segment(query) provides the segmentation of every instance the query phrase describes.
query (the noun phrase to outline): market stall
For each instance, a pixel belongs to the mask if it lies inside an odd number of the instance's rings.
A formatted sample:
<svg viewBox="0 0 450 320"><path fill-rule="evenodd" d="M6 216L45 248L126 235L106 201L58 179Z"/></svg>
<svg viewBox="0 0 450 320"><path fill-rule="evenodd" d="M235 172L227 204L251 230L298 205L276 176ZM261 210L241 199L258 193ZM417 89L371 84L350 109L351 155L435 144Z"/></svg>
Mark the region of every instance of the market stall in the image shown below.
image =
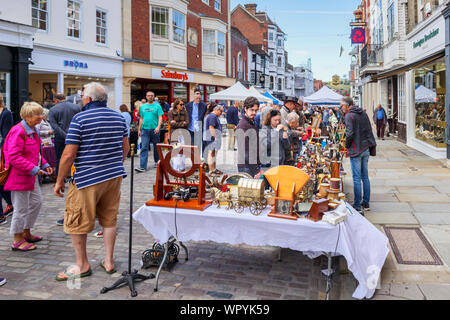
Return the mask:
<svg viewBox="0 0 450 320"><path fill-rule="evenodd" d="M242 101L249 97L253 96L252 92L240 83L241 82L236 82L234 85L227 89L210 95L210 100L229 101ZM265 98L261 96L260 98L256 97L260 102L264 102Z"/></svg>
<svg viewBox="0 0 450 320"><path fill-rule="evenodd" d="M263 95L259 92L256 90L254 86L252 86L247 90L249 90L253 97L257 98L259 102L270 102L274 101L272 99L267 97Z"/></svg>
<svg viewBox="0 0 450 320"><path fill-rule="evenodd" d="M303 102L306 103L314 105L335 105L339 106L340 103L343 97L343 96L335 92L328 87L326 86L325 86L313 94L307 97L304 97Z"/></svg>
<svg viewBox="0 0 450 320"><path fill-rule="evenodd" d="M269 91L267 91L262 95L264 96L271 99L272 100L271 102L276 105L283 105L283 102L274 97Z"/></svg>

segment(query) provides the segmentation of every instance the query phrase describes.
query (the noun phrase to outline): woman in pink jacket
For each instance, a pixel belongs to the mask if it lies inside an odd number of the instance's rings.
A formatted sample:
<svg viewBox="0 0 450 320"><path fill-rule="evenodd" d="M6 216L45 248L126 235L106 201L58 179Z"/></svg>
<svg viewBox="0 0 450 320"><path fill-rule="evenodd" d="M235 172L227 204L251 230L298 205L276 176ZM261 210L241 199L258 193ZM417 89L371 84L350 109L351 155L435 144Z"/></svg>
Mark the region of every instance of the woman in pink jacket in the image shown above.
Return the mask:
<svg viewBox="0 0 450 320"><path fill-rule="evenodd" d="M42 202L42 197L38 180L36 175L48 175L53 173L53 169L42 156L41 141L38 130L35 127L43 120L43 108L38 104L34 102L27 102L21 107L20 115L23 120L12 128L6 138L4 145L5 168L11 168L4 190L10 190L14 209L10 232L14 237L14 241L12 245L12 250L17 251L27 251L36 249L34 243L42 240L42 237L32 235L30 229L33 228L40 210Z"/></svg>

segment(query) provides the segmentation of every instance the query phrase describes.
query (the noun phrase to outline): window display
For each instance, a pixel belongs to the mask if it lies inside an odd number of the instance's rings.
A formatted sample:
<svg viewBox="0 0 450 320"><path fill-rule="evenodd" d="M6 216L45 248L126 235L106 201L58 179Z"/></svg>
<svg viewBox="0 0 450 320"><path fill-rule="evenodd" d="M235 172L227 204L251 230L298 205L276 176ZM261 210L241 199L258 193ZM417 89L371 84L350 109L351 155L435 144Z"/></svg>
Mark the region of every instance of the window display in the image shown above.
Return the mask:
<svg viewBox="0 0 450 320"><path fill-rule="evenodd" d="M414 71L415 85L415 102L416 118L415 137L437 148L446 148L445 139L446 120L445 116L446 72L445 60L443 58L424 66Z"/></svg>
<svg viewBox="0 0 450 320"><path fill-rule="evenodd" d="M2 72L0 72L0 93L2 94L4 103L9 110L10 107L10 73Z"/></svg>
<svg viewBox="0 0 450 320"><path fill-rule="evenodd" d="M181 99L186 102L188 101L188 87L186 84L182 83L174 83L174 100L177 99Z"/></svg>

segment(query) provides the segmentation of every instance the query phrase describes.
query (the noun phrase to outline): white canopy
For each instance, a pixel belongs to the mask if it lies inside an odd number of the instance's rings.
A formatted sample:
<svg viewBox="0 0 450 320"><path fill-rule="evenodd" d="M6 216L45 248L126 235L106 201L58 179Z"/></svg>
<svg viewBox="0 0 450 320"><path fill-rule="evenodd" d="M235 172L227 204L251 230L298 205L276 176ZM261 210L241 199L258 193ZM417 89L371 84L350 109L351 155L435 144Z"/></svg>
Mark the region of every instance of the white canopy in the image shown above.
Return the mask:
<svg viewBox="0 0 450 320"><path fill-rule="evenodd" d="M252 86L247 90L249 90L251 94L261 102L272 102L272 99L269 98L263 95L258 91L257 90L254 86Z"/></svg>
<svg viewBox="0 0 450 320"><path fill-rule="evenodd" d="M429 89L422 85L420 85L415 91L415 102L418 103L432 103L436 102L436 94L433 90Z"/></svg>
<svg viewBox="0 0 450 320"><path fill-rule="evenodd" d="M328 87L326 86L325 86L313 94L309 96L304 98L303 101L304 102L311 104L330 105L339 105L343 97L343 96L335 92Z"/></svg>
<svg viewBox="0 0 450 320"><path fill-rule="evenodd" d="M249 97L253 96L252 92L243 86L240 82L236 82L235 84L227 89L210 95L210 99L213 100L227 100L236 101L234 100L242 101ZM259 101L263 101L257 98L259 97L256 97Z"/></svg>

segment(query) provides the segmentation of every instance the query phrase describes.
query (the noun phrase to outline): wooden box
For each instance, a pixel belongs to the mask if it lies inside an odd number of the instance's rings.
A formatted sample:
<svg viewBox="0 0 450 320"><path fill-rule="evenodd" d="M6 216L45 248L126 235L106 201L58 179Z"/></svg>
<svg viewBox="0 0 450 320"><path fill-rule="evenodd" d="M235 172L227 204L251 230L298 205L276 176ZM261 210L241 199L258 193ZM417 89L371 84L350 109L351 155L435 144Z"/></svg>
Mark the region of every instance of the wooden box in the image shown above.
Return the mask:
<svg viewBox="0 0 450 320"><path fill-rule="evenodd" d="M328 211L328 206L329 200L325 199L316 199L318 200L314 200L311 208L308 214L310 219L314 221L320 221L322 218L324 212Z"/></svg>

